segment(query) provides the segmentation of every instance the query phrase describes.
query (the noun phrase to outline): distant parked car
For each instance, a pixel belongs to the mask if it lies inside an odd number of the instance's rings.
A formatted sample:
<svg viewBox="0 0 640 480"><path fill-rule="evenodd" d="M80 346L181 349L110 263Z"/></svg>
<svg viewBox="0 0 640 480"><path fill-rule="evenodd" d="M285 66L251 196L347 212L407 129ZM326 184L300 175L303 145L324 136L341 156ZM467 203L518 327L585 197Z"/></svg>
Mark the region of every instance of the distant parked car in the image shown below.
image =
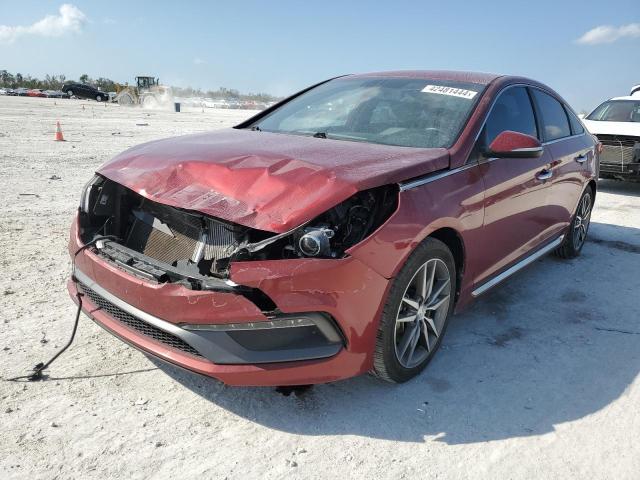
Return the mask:
<svg viewBox="0 0 640 480"><path fill-rule="evenodd" d="M17 96L27 96L27 92L30 90L25 88L20 87L22 88L17 88L15 91Z"/></svg>
<svg viewBox="0 0 640 480"><path fill-rule="evenodd" d="M13 89L6 89L6 95L9 96L17 96L17 94L15 90Z"/></svg>
<svg viewBox="0 0 640 480"><path fill-rule="evenodd" d="M0 90L0 95L5 96L7 95L7 90L3 88L1 89Z"/></svg>
<svg viewBox="0 0 640 480"><path fill-rule="evenodd" d="M43 93L45 94L47 98L68 98L67 94L59 90L45 90Z"/></svg>
<svg viewBox="0 0 640 480"><path fill-rule="evenodd" d="M41 90L39 89L31 89L27 90L27 96L34 97L46 98L46 94Z"/></svg>
<svg viewBox="0 0 640 480"><path fill-rule="evenodd" d="M109 99L109 94L99 90L92 86L86 84L78 83L72 83L63 86L62 91L70 96L74 96L78 98L91 99L95 100L99 102L106 101Z"/></svg>
<svg viewBox="0 0 640 480"><path fill-rule="evenodd" d="M600 105L583 120L585 124L591 133L597 136L602 145L602 152L600 156L600 177L627 180L640 181L640 85L633 87L629 96L616 97L606 101Z"/></svg>

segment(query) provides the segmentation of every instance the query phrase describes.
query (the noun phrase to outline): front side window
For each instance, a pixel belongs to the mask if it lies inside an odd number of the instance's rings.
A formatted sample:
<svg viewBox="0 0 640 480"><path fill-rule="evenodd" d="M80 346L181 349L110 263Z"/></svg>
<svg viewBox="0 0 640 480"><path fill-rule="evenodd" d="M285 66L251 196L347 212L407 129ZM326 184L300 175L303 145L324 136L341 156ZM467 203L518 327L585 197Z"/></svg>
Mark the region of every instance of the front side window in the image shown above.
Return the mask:
<svg viewBox="0 0 640 480"><path fill-rule="evenodd" d="M570 136L571 132L569 121L566 113L561 103L551 96L537 89L532 89L533 96L540 111L544 137L544 141L550 141Z"/></svg>
<svg viewBox="0 0 640 480"><path fill-rule="evenodd" d="M479 99L484 86L473 83L457 82L410 78L369 77L365 78L342 78L327 82L295 98L268 115L248 127L270 132L312 136L330 139L356 141L388 145L423 148L450 147L456 140Z"/></svg>
<svg viewBox="0 0 640 480"><path fill-rule="evenodd" d="M512 87L500 94L492 108L485 126L485 145L489 146L498 135L504 131L509 130L537 137L537 131L535 119L530 99L525 87Z"/></svg>
<svg viewBox="0 0 640 480"><path fill-rule="evenodd" d="M640 122L640 101L630 100L612 100L603 103L592 112L587 118L588 120L601 121L630 122Z"/></svg>

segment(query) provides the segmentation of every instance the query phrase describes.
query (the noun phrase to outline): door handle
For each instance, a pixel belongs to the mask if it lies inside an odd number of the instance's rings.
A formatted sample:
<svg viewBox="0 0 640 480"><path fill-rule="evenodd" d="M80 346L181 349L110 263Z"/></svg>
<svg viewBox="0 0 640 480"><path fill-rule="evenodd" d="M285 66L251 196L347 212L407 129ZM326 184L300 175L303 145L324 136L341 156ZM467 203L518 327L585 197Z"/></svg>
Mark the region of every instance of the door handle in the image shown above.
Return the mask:
<svg viewBox="0 0 640 480"><path fill-rule="evenodd" d="M587 154L582 154L574 158L575 161L581 164L587 161L588 157Z"/></svg>
<svg viewBox="0 0 640 480"><path fill-rule="evenodd" d="M536 178L541 181L545 181L551 179L554 173L550 170L544 169L536 174Z"/></svg>

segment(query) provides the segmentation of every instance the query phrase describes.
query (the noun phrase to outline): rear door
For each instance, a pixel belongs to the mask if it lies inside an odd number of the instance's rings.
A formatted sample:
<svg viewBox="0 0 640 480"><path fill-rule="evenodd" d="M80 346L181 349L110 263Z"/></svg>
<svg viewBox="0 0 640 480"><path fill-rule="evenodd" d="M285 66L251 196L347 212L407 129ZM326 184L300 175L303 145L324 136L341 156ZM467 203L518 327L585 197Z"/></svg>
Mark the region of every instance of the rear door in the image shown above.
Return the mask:
<svg viewBox="0 0 640 480"><path fill-rule="evenodd" d="M540 158L487 158L477 153L485 187L485 215L483 233L485 254L478 261L474 281L478 284L498 273L549 239L553 234L553 206L548 204L550 171L552 158L546 148ZM526 86L512 86L502 91L493 106L476 144L475 152L481 152L500 133L508 129L540 138L537 124L530 96Z"/></svg>
<svg viewBox="0 0 640 480"><path fill-rule="evenodd" d="M586 134L584 128L573 112L553 96L537 88L531 87L531 93L539 122L545 148L553 158L551 171L553 175L550 181L550 195L549 200L553 207L549 214L553 214L554 231L559 232L568 226L585 184L589 180L595 158L595 144L590 135Z"/></svg>
<svg viewBox="0 0 640 480"><path fill-rule="evenodd" d="M80 95L85 98L91 98L92 96L90 87L82 83L80 87L81 89Z"/></svg>

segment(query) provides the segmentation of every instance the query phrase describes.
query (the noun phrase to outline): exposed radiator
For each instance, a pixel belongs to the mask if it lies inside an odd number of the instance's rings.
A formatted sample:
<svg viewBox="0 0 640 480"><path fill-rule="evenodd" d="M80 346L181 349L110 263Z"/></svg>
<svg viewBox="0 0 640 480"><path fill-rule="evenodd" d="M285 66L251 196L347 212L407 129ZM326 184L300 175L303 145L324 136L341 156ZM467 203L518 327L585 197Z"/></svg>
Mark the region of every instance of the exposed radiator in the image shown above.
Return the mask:
<svg viewBox="0 0 640 480"><path fill-rule="evenodd" d="M179 218L179 222L169 220L165 223L151 213L137 210L132 213L134 217L126 239L125 246L142 253L152 258L174 266L181 261L197 261L201 260L212 261L211 270L215 271L216 262L221 259L229 257L237 247L238 243L232 227L210 218L206 218L203 226L200 218L188 215L180 216L177 210L171 214L173 219Z"/></svg>

